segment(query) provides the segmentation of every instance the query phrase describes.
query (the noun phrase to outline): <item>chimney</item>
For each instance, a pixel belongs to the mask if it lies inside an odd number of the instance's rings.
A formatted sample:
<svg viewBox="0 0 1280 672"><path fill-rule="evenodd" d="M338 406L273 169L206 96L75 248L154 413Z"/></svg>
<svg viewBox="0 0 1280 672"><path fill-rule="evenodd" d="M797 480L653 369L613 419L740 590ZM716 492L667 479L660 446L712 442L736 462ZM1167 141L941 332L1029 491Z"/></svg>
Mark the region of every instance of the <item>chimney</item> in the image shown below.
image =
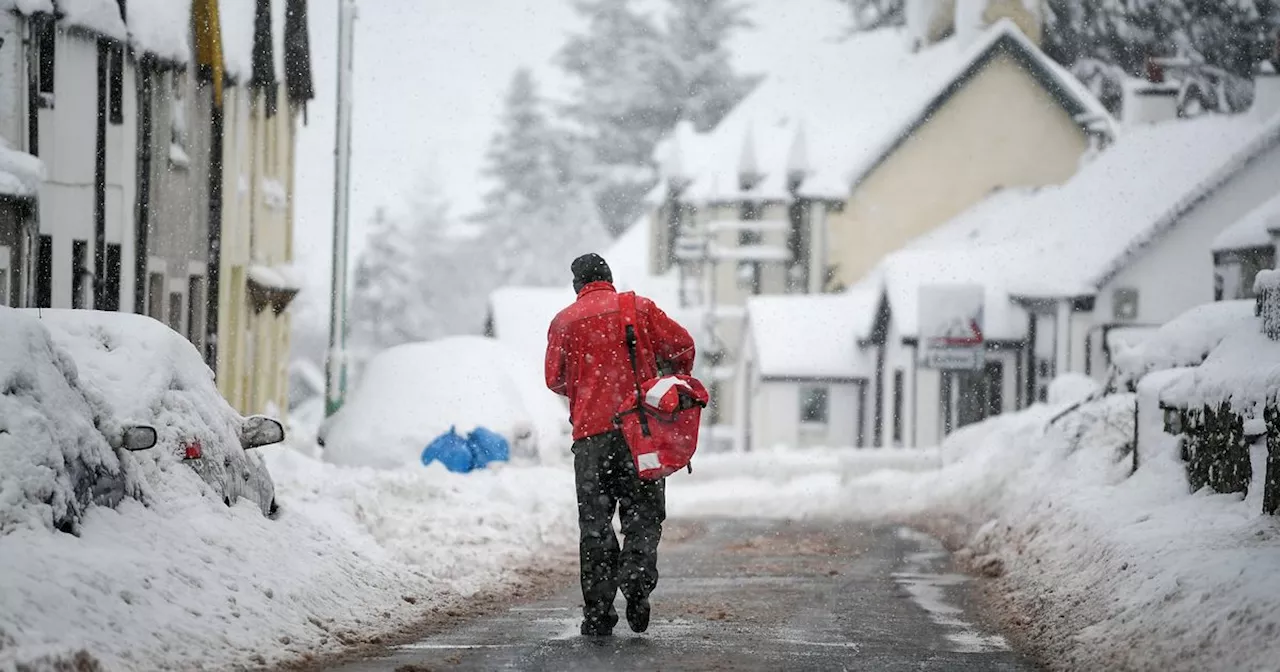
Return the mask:
<svg viewBox="0 0 1280 672"><path fill-rule="evenodd" d="M1277 38L1276 50L1271 59L1261 61L1255 71L1255 83L1254 100L1250 110L1252 117L1258 121L1263 121L1270 118L1280 112L1280 76L1277 72L1277 65L1280 65L1280 38Z"/></svg>
<svg viewBox="0 0 1280 672"><path fill-rule="evenodd" d="M1151 124L1174 120L1179 117L1178 104L1179 88L1177 84L1165 81L1164 70L1158 60L1149 58L1147 62L1145 80L1131 80L1124 83L1124 99L1122 112L1124 123L1129 125L1140 124Z"/></svg>
<svg viewBox="0 0 1280 672"><path fill-rule="evenodd" d="M970 43L984 30L1007 18L1036 46L1041 46L1043 37L1043 17L1044 13L1043 0L954 0L953 23L955 38L965 44Z"/></svg>

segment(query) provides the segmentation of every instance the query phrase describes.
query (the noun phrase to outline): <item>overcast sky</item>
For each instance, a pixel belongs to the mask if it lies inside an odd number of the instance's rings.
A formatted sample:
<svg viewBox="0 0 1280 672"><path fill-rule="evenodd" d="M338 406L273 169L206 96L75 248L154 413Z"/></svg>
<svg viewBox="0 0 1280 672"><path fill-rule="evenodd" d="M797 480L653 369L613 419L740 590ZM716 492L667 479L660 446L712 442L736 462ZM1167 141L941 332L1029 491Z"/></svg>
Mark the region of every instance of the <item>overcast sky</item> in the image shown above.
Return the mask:
<svg viewBox="0 0 1280 672"><path fill-rule="evenodd" d="M478 175L512 73L520 66L532 67L547 93L563 95L567 84L551 61L567 34L580 28L568 0L357 0L359 15L356 28L351 223L351 264L364 244L365 224L379 205L396 211L427 174L440 185L458 213L473 211L485 186ZM317 94L298 139L295 236L297 262L306 277L309 309L327 305L331 253L337 0L313 0L309 5L312 53ZM740 69L750 72L766 72L771 60L784 56L788 44L836 35L847 23L843 8L837 0L754 0L751 15L759 29L738 39L733 48Z"/></svg>

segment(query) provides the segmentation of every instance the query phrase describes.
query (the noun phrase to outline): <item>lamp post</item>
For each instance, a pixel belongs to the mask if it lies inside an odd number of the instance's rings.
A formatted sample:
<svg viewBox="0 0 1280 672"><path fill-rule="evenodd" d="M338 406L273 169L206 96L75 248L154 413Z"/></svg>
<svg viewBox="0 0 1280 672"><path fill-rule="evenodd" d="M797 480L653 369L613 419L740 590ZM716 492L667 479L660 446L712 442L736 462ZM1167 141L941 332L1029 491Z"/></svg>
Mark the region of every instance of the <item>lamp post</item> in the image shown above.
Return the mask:
<svg viewBox="0 0 1280 672"><path fill-rule="evenodd" d="M340 408L344 400L346 384L347 286L351 125L352 95L351 96L354 24L357 14L354 0L338 0L338 55L336 108L335 177L333 255L329 347L326 360L326 391L325 415L330 416Z"/></svg>

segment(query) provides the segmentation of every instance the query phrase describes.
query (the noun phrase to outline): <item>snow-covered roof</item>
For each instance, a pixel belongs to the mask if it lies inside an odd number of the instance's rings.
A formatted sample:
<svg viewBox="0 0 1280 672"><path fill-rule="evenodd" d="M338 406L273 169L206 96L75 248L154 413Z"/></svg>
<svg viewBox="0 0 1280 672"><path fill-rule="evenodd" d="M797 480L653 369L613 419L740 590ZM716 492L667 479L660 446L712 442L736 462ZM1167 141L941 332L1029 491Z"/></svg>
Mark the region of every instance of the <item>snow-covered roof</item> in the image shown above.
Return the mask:
<svg viewBox="0 0 1280 672"><path fill-rule="evenodd" d="M1135 381L1152 372L1200 364L1226 336L1239 331L1260 331L1259 320L1254 314L1256 304L1251 300L1213 302L1194 307L1137 340L1131 347L1117 349L1113 356L1114 366L1125 380Z"/></svg>
<svg viewBox="0 0 1280 672"><path fill-rule="evenodd" d="M40 186L44 178L44 167L41 160L27 153L11 148L6 140L0 136L0 196L23 198L34 198L38 194Z"/></svg>
<svg viewBox="0 0 1280 672"><path fill-rule="evenodd" d="M190 42L192 1L184 0L130 0L127 6L127 26L130 42L138 49L167 61L186 63L191 57L192 50Z"/></svg>
<svg viewBox="0 0 1280 672"><path fill-rule="evenodd" d="M905 249L892 254L882 262L884 293L888 300L891 318L902 338L915 338L919 337L920 291L922 287L934 285L980 285L984 288L983 333L987 340L1023 340L1026 336L1028 321L1025 311L1011 301L1004 274L1010 252L1004 247L957 247L951 248L933 248Z"/></svg>
<svg viewBox="0 0 1280 672"><path fill-rule="evenodd" d="M1063 185L1029 190L1008 190L987 199L925 236L920 245L932 247L965 246L1003 248L1001 278L1011 294L1028 297L1065 297L1091 295L1141 249L1175 221L1185 209L1203 197L1207 184L1220 184L1223 165L1233 165L1243 148L1254 145L1260 128L1247 118L1211 116L1188 121L1173 121L1130 129Z"/></svg>
<svg viewBox="0 0 1280 672"><path fill-rule="evenodd" d="M863 290L834 294L765 296L751 297L747 305L748 324L754 345L759 374L764 378L813 379L865 379L874 373L867 357L858 347L858 338L869 330L878 296L874 291Z"/></svg>
<svg viewBox="0 0 1280 672"><path fill-rule="evenodd" d="M1033 44L1010 19L1002 19L970 40L952 39L924 52L909 65L911 71L900 73L910 84L896 97L896 117L884 119L883 127L867 134L868 145L853 151L847 161L837 161L826 165L847 165L851 183L857 183L902 142L928 121L936 109L958 90L960 84L976 74L995 56L1004 52L1009 53L1040 82L1048 93L1083 126L1089 120L1111 121L1110 113L1082 83Z"/></svg>
<svg viewBox="0 0 1280 672"><path fill-rule="evenodd" d="M54 11L52 0L0 0L0 11L9 11L18 13L27 16L38 13L51 13Z"/></svg>
<svg viewBox="0 0 1280 672"><path fill-rule="evenodd" d="M219 0L219 13L224 61L228 75L240 82L247 82L252 74L252 62L256 0Z"/></svg>
<svg viewBox="0 0 1280 672"><path fill-rule="evenodd" d="M128 30L121 16L117 0L57 0L57 8L61 14L61 21L64 25L84 29L103 36L124 41L128 35Z"/></svg>
<svg viewBox="0 0 1280 672"><path fill-rule="evenodd" d="M1010 20L1001 20L969 41L951 39L914 54L908 52L902 30L884 30L861 34L837 44L819 42L795 44L795 58L785 60L709 134L698 134L686 127L678 128L661 148L662 165L678 167L679 178L693 181L683 196L691 202L742 200L791 200L789 181L793 173L805 176L799 193L812 198L845 200L853 183L919 125L966 80L998 53L1011 52L1069 112L1080 119L1097 118L1111 120L1104 107L1075 78L1037 49ZM749 190L740 190L739 173L745 155L764 177Z"/></svg>
<svg viewBox="0 0 1280 672"><path fill-rule="evenodd" d="M1272 242L1270 231L1274 229L1280 229L1280 193L1276 196L1260 205L1240 220L1224 229L1213 241L1212 248L1214 252L1271 246Z"/></svg>
<svg viewBox="0 0 1280 672"><path fill-rule="evenodd" d="M573 303L576 297L570 286L560 287L502 287L491 293L489 299L490 316L493 322L494 336L531 363L540 363L545 355L549 325L558 312Z"/></svg>
<svg viewBox="0 0 1280 672"><path fill-rule="evenodd" d="M295 292L300 291L303 285L299 271L290 264L269 265L259 264L253 264L248 267L247 274L249 280L263 287L278 290Z"/></svg>

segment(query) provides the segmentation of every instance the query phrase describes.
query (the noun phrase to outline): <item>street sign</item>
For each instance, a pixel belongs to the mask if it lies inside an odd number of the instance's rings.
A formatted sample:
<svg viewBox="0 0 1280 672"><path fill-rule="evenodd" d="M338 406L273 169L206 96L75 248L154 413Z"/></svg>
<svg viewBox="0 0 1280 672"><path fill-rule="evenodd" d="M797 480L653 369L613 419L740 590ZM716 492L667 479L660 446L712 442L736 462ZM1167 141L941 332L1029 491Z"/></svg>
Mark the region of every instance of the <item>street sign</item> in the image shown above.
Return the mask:
<svg viewBox="0 0 1280 672"><path fill-rule="evenodd" d="M985 293L982 285L926 285L919 288L919 359L922 367L946 370L980 370L985 364L985 347L983 314Z"/></svg>

